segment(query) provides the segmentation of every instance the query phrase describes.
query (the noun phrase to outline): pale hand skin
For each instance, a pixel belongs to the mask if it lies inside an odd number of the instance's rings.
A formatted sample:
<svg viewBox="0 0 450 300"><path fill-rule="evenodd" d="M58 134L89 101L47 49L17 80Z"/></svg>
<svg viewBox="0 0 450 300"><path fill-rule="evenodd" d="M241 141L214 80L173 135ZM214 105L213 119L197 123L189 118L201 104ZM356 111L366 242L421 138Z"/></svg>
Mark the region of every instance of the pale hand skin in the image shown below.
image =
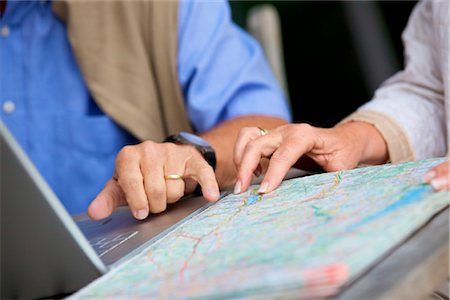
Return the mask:
<svg viewBox="0 0 450 300"><path fill-rule="evenodd" d="M117 154L114 176L108 181L103 189L88 207L88 215L93 219L101 219L107 217L119 206L128 205L135 218L141 220L147 217L151 213L158 213L164 211L169 203L174 203L186 194L192 193L198 182L201 186L204 198L209 201L215 201L219 199L219 188L235 183L236 171L232 159L233 147L240 129L246 126L258 126L272 128L288 123L282 119L262 116L247 116L238 118L225 122L201 136L210 143L215 150L217 163L216 174L199 152L193 146L183 145L176 145L172 143L158 143L147 141L131 146L126 146ZM165 180L164 175L175 174L182 175L185 180Z"/></svg>
<svg viewBox="0 0 450 300"><path fill-rule="evenodd" d="M433 189L437 191L450 190L450 161L445 161L447 162L442 163L431 170L424 176L424 181L430 184L433 188Z"/></svg>
<svg viewBox="0 0 450 300"><path fill-rule="evenodd" d="M308 156L326 171L334 171L352 169L361 163L370 164L380 164L388 161L388 150L384 139L375 127L368 123L362 122L351 122L326 129L313 127L307 124L291 124L279 127L262 136L258 128L245 128L241 130L234 151L234 162L238 169L238 175L234 193L241 193L247 190L252 178L253 174L259 175L262 169L259 165L261 158L270 158L269 167L260 186L259 193L267 193L273 191L280 183L290 168L304 155ZM429 171L424 177L424 181L430 183L436 191L449 190L450 186L450 162L447 161Z"/></svg>
<svg viewBox="0 0 450 300"><path fill-rule="evenodd" d="M289 169L304 155L308 156L326 171L334 171L355 168L359 163L378 164L386 162L388 158L387 146L378 130L370 124L363 122L350 122L331 128L318 128L305 124L291 124L279 127L262 136L257 128L245 128L241 130L234 152L234 161L238 170L237 182L235 186L235 193L241 193L247 190L254 172L259 173L258 166L262 158L270 158L269 166L259 189L259 193L267 193L272 191L279 185Z"/></svg>

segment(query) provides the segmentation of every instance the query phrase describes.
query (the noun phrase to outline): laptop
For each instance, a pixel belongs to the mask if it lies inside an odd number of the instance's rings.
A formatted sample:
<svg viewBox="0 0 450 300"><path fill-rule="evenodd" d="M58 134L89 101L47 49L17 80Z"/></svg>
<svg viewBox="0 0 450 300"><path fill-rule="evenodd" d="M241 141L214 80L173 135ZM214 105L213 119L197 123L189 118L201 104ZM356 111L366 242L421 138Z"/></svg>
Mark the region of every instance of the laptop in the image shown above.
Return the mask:
<svg viewBox="0 0 450 300"><path fill-rule="evenodd" d="M201 211L208 206L208 202L200 197L191 197L170 206L166 212L156 215L152 215L143 221L135 220L127 208L121 208L108 218L98 221L92 221L87 218L74 221L0 119L1 183L0 216L1 242L0 255L1 299L26 298L61 297L79 289L103 274L123 263L146 248L173 227L186 220L189 215Z"/></svg>

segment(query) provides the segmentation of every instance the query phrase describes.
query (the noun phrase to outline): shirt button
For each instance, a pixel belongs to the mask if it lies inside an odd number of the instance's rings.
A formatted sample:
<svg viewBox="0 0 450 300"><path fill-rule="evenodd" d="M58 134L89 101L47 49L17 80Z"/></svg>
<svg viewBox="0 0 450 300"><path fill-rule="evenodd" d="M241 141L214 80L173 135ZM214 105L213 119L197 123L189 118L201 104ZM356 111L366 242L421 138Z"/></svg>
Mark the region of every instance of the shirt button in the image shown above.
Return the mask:
<svg viewBox="0 0 450 300"><path fill-rule="evenodd" d="M5 38L9 36L10 32L10 30L8 26L6 25L5 25L1 27L0 31L0 35Z"/></svg>
<svg viewBox="0 0 450 300"><path fill-rule="evenodd" d="M15 109L15 105L14 102L10 101L5 101L3 104L3 109L4 113L8 114L12 114L13 113Z"/></svg>

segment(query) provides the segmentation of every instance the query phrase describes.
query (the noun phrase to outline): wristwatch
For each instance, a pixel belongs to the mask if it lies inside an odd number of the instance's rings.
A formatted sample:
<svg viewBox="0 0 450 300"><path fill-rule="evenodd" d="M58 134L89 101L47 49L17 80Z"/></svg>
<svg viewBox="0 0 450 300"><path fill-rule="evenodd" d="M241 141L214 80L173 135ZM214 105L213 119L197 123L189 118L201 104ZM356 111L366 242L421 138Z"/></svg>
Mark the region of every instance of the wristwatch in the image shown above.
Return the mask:
<svg viewBox="0 0 450 300"><path fill-rule="evenodd" d="M164 142L170 142L181 145L191 145L195 147L202 155L211 167L215 170L216 164L216 159L215 152L211 145L207 141L196 135L186 132L180 132L170 136L165 139Z"/></svg>

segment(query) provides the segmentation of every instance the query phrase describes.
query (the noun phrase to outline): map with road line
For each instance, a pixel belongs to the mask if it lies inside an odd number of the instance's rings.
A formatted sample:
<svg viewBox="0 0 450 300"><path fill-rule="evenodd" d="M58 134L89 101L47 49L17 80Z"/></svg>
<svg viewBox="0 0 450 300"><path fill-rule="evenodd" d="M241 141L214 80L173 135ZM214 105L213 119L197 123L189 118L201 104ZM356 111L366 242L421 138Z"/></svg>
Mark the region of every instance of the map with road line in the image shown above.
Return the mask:
<svg viewBox="0 0 450 300"><path fill-rule="evenodd" d="M310 298L335 295L343 285L356 278L375 262L449 204L449 192L434 193L430 186L422 182L423 175L432 167L449 159L445 158L399 164L360 168L354 170L320 174L284 181L281 186L272 193L261 195L257 193L257 186L252 186L248 192L238 195L230 195L189 218L149 246L141 253L74 294L71 298L128 298L175 299L205 298L209 299L280 296Z"/></svg>

